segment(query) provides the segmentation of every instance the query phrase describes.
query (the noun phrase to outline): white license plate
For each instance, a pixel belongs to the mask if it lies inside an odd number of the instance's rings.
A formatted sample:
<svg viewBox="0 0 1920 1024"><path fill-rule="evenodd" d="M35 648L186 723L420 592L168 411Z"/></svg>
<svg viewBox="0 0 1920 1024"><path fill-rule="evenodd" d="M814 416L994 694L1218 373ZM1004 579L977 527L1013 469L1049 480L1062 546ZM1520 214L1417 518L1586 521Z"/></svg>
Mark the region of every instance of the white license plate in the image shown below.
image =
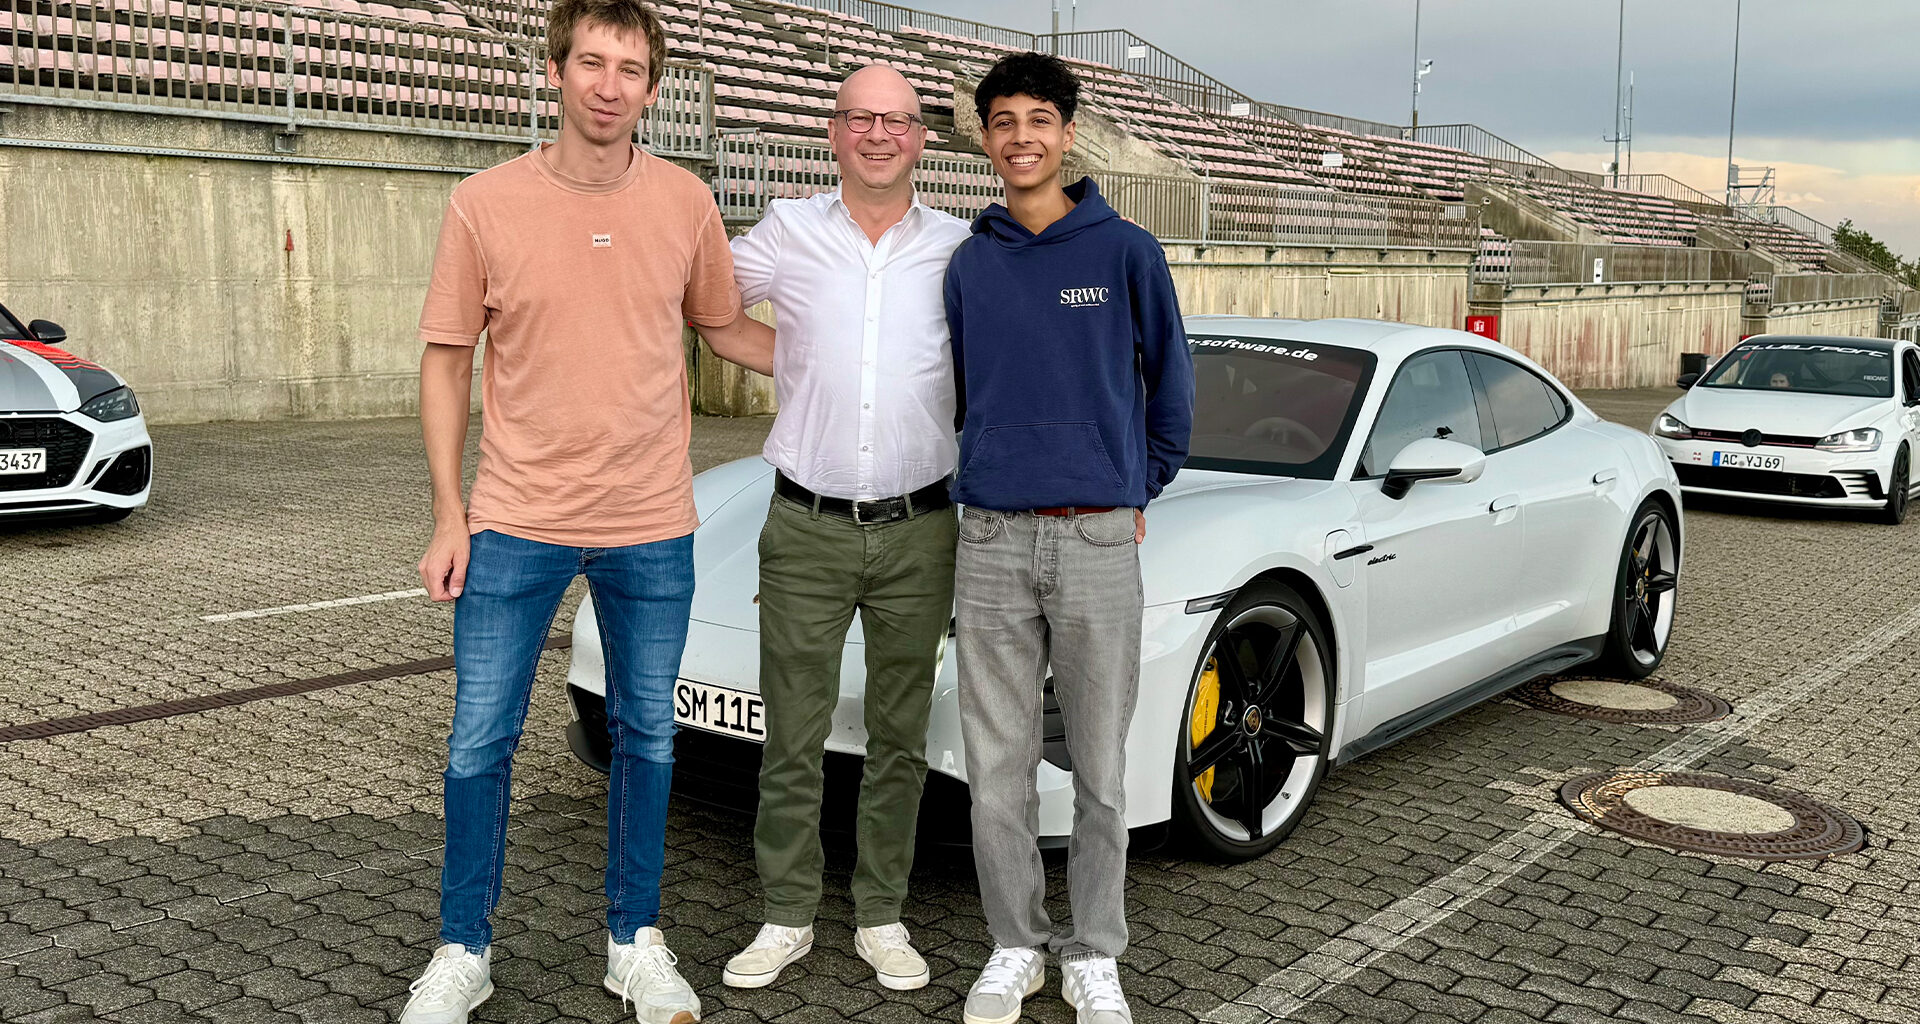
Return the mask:
<svg viewBox="0 0 1920 1024"><path fill-rule="evenodd" d="M46 452L44 448L32 448L30 449L0 449L0 475L40 474L46 472Z"/></svg>
<svg viewBox="0 0 1920 1024"><path fill-rule="evenodd" d="M674 710L676 721L682 725L718 734L762 742L766 740L764 704L760 695L684 680L676 681Z"/></svg>
<svg viewBox="0 0 1920 1024"><path fill-rule="evenodd" d="M1767 470L1781 470L1784 459L1780 456L1731 452L1713 452L1712 465L1718 467Z"/></svg>

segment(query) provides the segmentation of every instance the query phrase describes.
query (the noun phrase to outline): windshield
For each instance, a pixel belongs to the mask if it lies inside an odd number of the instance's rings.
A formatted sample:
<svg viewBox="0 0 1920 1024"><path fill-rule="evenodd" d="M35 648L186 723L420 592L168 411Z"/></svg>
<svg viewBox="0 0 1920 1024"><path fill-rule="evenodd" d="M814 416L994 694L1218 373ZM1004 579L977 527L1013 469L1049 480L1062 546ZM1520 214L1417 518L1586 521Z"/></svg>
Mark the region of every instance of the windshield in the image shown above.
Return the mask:
<svg viewBox="0 0 1920 1024"><path fill-rule="evenodd" d="M1892 358L1890 351L1811 341L1757 341L1736 346L1700 387L1752 390L1774 390L1867 397L1892 397Z"/></svg>
<svg viewBox="0 0 1920 1024"><path fill-rule="evenodd" d="M4 307L0 307L0 340L32 340L32 336L25 330L24 326L18 323Z"/></svg>
<svg viewBox="0 0 1920 1024"><path fill-rule="evenodd" d="M1346 348L1273 339L1189 336L1196 384L1193 430L1187 468L1332 479L1375 364L1372 353Z"/></svg>

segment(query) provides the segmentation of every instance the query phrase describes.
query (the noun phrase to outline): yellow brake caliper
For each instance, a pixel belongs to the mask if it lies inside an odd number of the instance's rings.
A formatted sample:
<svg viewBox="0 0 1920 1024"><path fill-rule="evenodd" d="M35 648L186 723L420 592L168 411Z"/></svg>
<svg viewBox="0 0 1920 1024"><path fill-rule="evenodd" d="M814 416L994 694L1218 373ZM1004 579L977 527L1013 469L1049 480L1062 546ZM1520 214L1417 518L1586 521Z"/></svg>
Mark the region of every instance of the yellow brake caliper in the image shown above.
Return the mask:
<svg viewBox="0 0 1920 1024"><path fill-rule="evenodd" d="M1220 688L1217 658L1210 657L1197 684L1192 717L1190 723L1190 749L1197 749L1214 730L1217 724ZM1215 769L1209 768L1195 780L1195 786L1202 799L1210 803Z"/></svg>

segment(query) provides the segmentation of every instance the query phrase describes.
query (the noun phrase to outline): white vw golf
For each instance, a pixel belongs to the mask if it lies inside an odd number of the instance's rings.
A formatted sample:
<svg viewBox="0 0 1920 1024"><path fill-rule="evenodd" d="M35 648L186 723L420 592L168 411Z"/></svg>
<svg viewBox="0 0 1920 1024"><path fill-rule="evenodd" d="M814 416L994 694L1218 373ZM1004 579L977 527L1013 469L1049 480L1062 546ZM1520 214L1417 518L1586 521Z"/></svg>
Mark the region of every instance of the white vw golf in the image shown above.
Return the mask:
<svg viewBox="0 0 1920 1024"><path fill-rule="evenodd" d="M1898 525L1904 518L1912 490L1911 457L1920 440L1920 350L1911 342L1858 338L1760 335L1741 342L1700 376L1684 375L1676 382L1689 390L1656 419L1652 431L1688 493L1798 504L1877 510L1885 521Z"/></svg>
<svg viewBox="0 0 1920 1024"><path fill-rule="evenodd" d="M1152 508L1141 558L1146 599L1140 696L1127 741L1127 818L1132 827L1163 825L1215 856L1250 857L1271 848L1294 828L1328 767L1377 749L1530 679L1597 659L1619 674L1643 677L1661 662L1672 625L1682 550L1679 490L1670 465L1645 433L1601 421L1541 368L1504 347L1461 332L1360 320L1296 321L1198 316L1187 319L1198 390L1190 460ZM772 496L772 469L755 457L698 476L697 596L675 706L683 725L677 749L683 793L750 806L765 714L758 695L757 539ZM952 657L939 665L926 755L932 768L923 824L965 822L964 803L942 793L966 782ZM589 602L574 624L569 690L575 714L569 740L583 761L605 767L607 750L600 641ZM841 696L828 745L829 801L850 799L864 738L862 637L856 624L843 659ZM1047 738L1038 772L1041 833L1057 843L1071 831L1072 763L1049 691Z"/></svg>

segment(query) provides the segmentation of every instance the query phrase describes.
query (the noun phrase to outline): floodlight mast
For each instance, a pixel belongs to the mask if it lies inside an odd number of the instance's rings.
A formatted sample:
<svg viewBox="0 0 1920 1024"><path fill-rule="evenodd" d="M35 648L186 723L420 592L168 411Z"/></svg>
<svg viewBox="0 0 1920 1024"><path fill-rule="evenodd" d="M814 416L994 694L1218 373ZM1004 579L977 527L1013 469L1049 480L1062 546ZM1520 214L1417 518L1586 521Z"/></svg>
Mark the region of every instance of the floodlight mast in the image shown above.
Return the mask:
<svg viewBox="0 0 1920 1024"><path fill-rule="evenodd" d="M1620 159L1620 145L1622 138L1622 84L1621 80L1624 56L1624 24L1625 0L1620 0L1619 9L1616 67L1616 81L1614 97L1614 125L1613 138L1614 150L1612 167L1613 179L1615 187L1619 186Z"/></svg>
<svg viewBox="0 0 1920 1024"><path fill-rule="evenodd" d="M1419 39L1421 0L1415 0L1415 11L1413 41L1414 72L1412 90L1411 130L1417 135L1418 121L1418 104L1421 74L1419 52Z"/></svg>
<svg viewBox="0 0 1920 1024"><path fill-rule="evenodd" d="M1737 174L1734 163L1734 136L1737 105L1738 59L1742 0L1736 0L1732 82L1730 103L1726 203L1730 207L1735 206L1735 196L1738 185Z"/></svg>

